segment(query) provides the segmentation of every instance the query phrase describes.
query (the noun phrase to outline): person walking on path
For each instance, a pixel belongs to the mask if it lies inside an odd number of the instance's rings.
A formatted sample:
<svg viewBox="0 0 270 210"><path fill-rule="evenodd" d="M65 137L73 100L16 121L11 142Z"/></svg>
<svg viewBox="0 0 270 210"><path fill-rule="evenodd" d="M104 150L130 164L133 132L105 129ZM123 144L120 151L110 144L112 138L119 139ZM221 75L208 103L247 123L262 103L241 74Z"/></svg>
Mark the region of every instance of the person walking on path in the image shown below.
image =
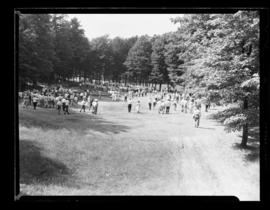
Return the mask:
<svg viewBox="0 0 270 210"><path fill-rule="evenodd" d="M172 102L172 104L174 107L174 111L176 111L177 105L177 101L175 97Z"/></svg>
<svg viewBox="0 0 270 210"><path fill-rule="evenodd" d="M157 102L157 98L155 97L153 101L153 111L155 109Z"/></svg>
<svg viewBox="0 0 270 210"><path fill-rule="evenodd" d="M91 108L91 99L90 94L87 98L87 102L89 105L89 112Z"/></svg>
<svg viewBox="0 0 270 210"><path fill-rule="evenodd" d="M132 112L131 111L132 105L132 99L130 97L127 102L128 104L128 113Z"/></svg>
<svg viewBox="0 0 270 210"><path fill-rule="evenodd" d="M166 113L167 114L169 114L170 108L171 103L169 98L165 101Z"/></svg>
<svg viewBox="0 0 270 210"><path fill-rule="evenodd" d="M82 106L80 112L83 110L85 113L85 109L86 101L83 99L81 103Z"/></svg>
<svg viewBox="0 0 270 210"><path fill-rule="evenodd" d="M36 108L38 100L37 96L33 96L33 107L35 111L36 109Z"/></svg>
<svg viewBox="0 0 270 210"><path fill-rule="evenodd" d="M97 114L98 104L98 99L95 99L92 104L92 108L93 106L92 111L93 114Z"/></svg>
<svg viewBox="0 0 270 210"><path fill-rule="evenodd" d="M149 110L151 110L152 104L152 98L150 97L148 102L149 108Z"/></svg>
<svg viewBox="0 0 270 210"><path fill-rule="evenodd" d="M198 106L196 106L193 112L193 118L195 122L195 127L197 127L198 129L200 122L201 112Z"/></svg>
<svg viewBox="0 0 270 210"><path fill-rule="evenodd" d="M165 112L165 102L162 98L159 109L159 113L164 114Z"/></svg>
<svg viewBox="0 0 270 210"><path fill-rule="evenodd" d="M56 102L58 113L58 115L60 115L62 104L61 99L58 99L57 104Z"/></svg>
<svg viewBox="0 0 270 210"><path fill-rule="evenodd" d="M67 115L71 114L69 112L69 103L70 103L68 99L65 99L65 109L64 114L69 114Z"/></svg>
<svg viewBox="0 0 270 210"><path fill-rule="evenodd" d="M181 111L185 113L187 113L187 101L184 97L181 101Z"/></svg>
<svg viewBox="0 0 270 210"><path fill-rule="evenodd" d="M187 112L188 108L188 102L186 98L184 101L184 113L187 113L188 111Z"/></svg>
<svg viewBox="0 0 270 210"><path fill-rule="evenodd" d="M62 100L62 108L65 115L65 107L66 101L64 97Z"/></svg>
<svg viewBox="0 0 270 210"><path fill-rule="evenodd" d="M205 112L208 112L208 110L210 107L210 101L207 97L205 105Z"/></svg>
<svg viewBox="0 0 270 210"><path fill-rule="evenodd" d="M191 98L190 101L189 108L190 114L192 114L194 109L195 103L193 98Z"/></svg>
<svg viewBox="0 0 270 210"><path fill-rule="evenodd" d="M28 108L29 102L29 97L25 92L23 99L23 106L24 108Z"/></svg>
<svg viewBox="0 0 270 210"><path fill-rule="evenodd" d="M141 103L140 105L140 101L139 99L136 105L136 112L139 113L140 113Z"/></svg>

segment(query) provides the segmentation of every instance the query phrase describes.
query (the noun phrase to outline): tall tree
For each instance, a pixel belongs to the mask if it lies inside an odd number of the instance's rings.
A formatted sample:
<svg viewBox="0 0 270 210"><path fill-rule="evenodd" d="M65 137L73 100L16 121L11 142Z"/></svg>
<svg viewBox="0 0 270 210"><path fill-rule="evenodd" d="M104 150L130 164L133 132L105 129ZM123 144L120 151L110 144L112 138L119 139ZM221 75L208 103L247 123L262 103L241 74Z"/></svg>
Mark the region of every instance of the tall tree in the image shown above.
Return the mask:
<svg viewBox="0 0 270 210"><path fill-rule="evenodd" d="M84 77L85 80L85 71L82 69L85 68L84 64L88 54L89 50L89 46L88 39L85 37L83 28L82 30L79 22L76 18L72 18L70 23L71 25L70 33L71 35L70 39L72 51L73 51L73 54L71 62L73 76L79 76L79 78Z"/></svg>
<svg viewBox="0 0 270 210"><path fill-rule="evenodd" d="M136 42L129 52L126 60L124 64L127 68L127 74L129 78L137 83L140 83L149 82L149 78L151 71L151 56L152 50L151 41L149 36L141 36Z"/></svg>
<svg viewBox="0 0 270 210"><path fill-rule="evenodd" d="M111 67L112 59L112 51L110 43L111 41L108 37L108 35L105 35L91 40L91 49L96 52L97 56L96 69L97 67L97 77L99 81L102 80L108 80L112 79L112 71Z"/></svg>
<svg viewBox="0 0 270 210"><path fill-rule="evenodd" d="M164 36L158 36L153 38L152 51L151 58L152 70L150 76L151 81L156 85L157 84L161 85L158 87L161 91L161 86L164 83L169 83L169 78L167 69L167 65L165 61L165 50L166 40Z"/></svg>
<svg viewBox="0 0 270 210"><path fill-rule="evenodd" d="M177 85L182 85L183 81L182 76L185 72L185 68L183 67L184 61L185 60L181 59L181 55L185 50L184 41L182 37L182 33L168 33L170 34L166 34L167 43L165 47L165 55L164 53L165 58L165 62L167 66L168 78L166 78L166 82L171 84L171 85L175 87Z"/></svg>
<svg viewBox="0 0 270 210"><path fill-rule="evenodd" d="M51 15L47 14L33 14L29 15L20 15L19 40L19 72L22 77L26 77L35 83L39 80L49 81L49 76L53 71L53 63L55 56L54 49L53 36L51 28Z"/></svg>
<svg viewBox="0 0 270 210"><path fill-rule="evenodd" d="M55 50L54 71L54 75L57 80L66 78L70 77L73 73L72 63L73 55L73 51L71 39L71 26L70 22L66 20L64 15L53 15L52 22L52 26L54 33L54 44Z"/></svg>

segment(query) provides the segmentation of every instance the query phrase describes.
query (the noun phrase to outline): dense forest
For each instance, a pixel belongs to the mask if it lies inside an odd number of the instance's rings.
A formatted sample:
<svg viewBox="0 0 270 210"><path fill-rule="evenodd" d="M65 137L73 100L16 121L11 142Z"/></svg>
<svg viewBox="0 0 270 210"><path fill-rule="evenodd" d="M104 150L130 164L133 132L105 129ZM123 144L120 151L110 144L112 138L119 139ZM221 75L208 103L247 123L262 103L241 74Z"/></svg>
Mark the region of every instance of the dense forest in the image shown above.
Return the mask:
<svg viewBox="0 0 270 210"><path fill-rule="evenodd" d="M37 83L37 82L54 83L61 81L71 81L77 78L84 81L104 81L128 83L151 86L160 88L163 83L173 88L177 86L181 87L185 92L208 97L214 102L220 102L224 104L237 104L224 111L221 117L229 129L243 129L243 145L246 145L248 126L258 125L259 114L259 14L255 11L240 11L233 14L192 14L170 20L179 26L177 31L151 37L146 35L141 37L136 36L126 39L118 37L111 39L106 35L90 40L85 37L84 31L76 18L69 20L65 15L35 14L21 14L19 22L19 83L22 84L26 82Z"/></svg>

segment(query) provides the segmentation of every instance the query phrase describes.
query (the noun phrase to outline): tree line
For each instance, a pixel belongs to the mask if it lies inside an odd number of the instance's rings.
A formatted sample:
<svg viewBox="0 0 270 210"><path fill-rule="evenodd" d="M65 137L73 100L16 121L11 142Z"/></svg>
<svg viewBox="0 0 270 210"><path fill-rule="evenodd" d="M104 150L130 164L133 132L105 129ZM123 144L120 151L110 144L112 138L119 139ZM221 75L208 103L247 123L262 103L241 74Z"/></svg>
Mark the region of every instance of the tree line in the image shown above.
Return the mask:
<svg viewBox="0 0 270 210"><path fill-rule="evenodd" d="M120 82L122 74L125 70L124 62L127 56L129 50L137 40L137 36L126 39L119 38L109 39L107 35L96 38L89 41L85 36L84 31L75 17L69 21L65 15L35 14L21 14L19 22L19 78L20 82L53 82L71 80L75 78L82 78L85 80L108 80Z"/></svg>
<svg viewBox="0 0 270 210"><path fill-rule="evenodd" d="M19 29L19 78L20 82L30 81L34 83L38 81L51 82L70 80L78 77L87 80L108 81L141 84L155 86L165 84L172 88L179 86L188 93L206 96L213 101L231 104L236 104L240 106L227 109L221 117L229 129L243 129L243 146L247 140L247 130L249 125L258 125L259 117L259 17L258 11L240 11L233 14L198 14L186 15L170 20L179 26L177 31L153 36L136 36L126 39L118 37L111 39L106 35L90 40L86 38L84 32L76 18L69 20L63 15L35 14L20 14Z"/></svg>

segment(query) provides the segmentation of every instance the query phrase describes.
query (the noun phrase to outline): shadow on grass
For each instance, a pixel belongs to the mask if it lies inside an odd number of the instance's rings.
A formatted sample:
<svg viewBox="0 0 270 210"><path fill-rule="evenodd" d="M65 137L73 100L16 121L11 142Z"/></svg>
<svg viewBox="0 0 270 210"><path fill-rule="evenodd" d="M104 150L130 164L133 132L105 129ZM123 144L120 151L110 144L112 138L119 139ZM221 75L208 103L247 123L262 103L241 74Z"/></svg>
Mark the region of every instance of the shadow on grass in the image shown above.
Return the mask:
<svg viewBox="0 0 270 210"><path fill-rule="evenodd" d="M247 153L245 156L245 160L253 162L253 161L257 161L259 160L260 152L260 134L259 127L257 126L252 126L254 127L249 127L248 134L248 139L247 146L243 147L240 143L238 144L233 145L233 148L247 151ZM208 118L209 119L217 121L219 125L222 125L225 119L233 113L235 113L240 110L237 109L239 108L231 108L229 109L215 113L209 115ZM237 136L241 138L242 138L242 135ZM225 125L224 128L226 127Z"/></svg>
<svg viewBox="0 0 270 210"><path fill-rule="evenodd" d="M86 114L87 113L72 113L69 115L62 115L64 114L58 115L57 110L47 109L40 109L36 110L28 109L28 110L21 108L19 112L19 124L28 128L35 127L39 127L45 130L54 129L56 130L64 128L68 130L74 130L79 132L83 132L87 133L87 131L92 130L104 133L112 133L116 134L122 132L126 132L129 128L128 126L119 124L106 120L99 116Z"/></svg>
<svg viewBox="0 0 270 210"><path fill-rule="evenodd" d="M50 184L59 185L67 184L71 177L72 171L68 168L62 163L58 161L42 155L42 147L37 143L30 140L20 140L19 143L20 152L19 150L20 170L20 184L41 184L46 185Z"/></svg>
<svg viewBox="0 0 270 210"><path fill-rule="evenodd" d="M248 152L245 156L245 160L248 161L255 162L253 161L258 161L260 156L260 142L259 127L251 127L250 129L249 127L248 137L248 141L247 146L243 147L240 143L238 144L233 145L233 148L236 149L244 150ZM238 137L242 138L242 136L240 134Z"/></svg>
<svg viewBox="0 0 270 210"><path fill-rule="evenodd" d="M202 129L215 130L215 128L200 127L200 126L197 128Z"/></svg>

